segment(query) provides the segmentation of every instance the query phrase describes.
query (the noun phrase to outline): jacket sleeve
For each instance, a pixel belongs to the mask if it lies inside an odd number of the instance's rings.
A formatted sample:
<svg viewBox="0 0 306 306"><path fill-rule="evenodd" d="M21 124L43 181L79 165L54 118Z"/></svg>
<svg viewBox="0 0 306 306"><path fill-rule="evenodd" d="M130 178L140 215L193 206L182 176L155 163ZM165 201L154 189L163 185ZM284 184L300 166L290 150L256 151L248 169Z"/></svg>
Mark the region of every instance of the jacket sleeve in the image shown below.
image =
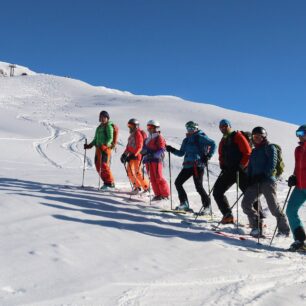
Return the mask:
<svg viewBox="0 0 306 306"><path fill-rule="evenodd" d="M272 177L273 175L273 173L276 167L277 161L277 150L275 146L271 144L270 144L265 147L265 148L267 155L268 158L267 167L265 171L265 176L268 177Z"/></svg>
<svg viewBox="0 0 306 306"><path fill-rule="evenodd" d="M224 143L223 137L220 142L218 147L219 161L220 166L224 165L223 164L222 153L223 141Z"/></svg>
<svg viewBox="0 0 306 306"><path fill-rule="evenodd" d="M205 152L202 152L210 159L212 157L215 152L216 148L216 144L214 140L211 139L207 136L205 136L201 139L203 139L204 149L205 147Z"/></svg>
<svg viewBox="0 0 306 306"><path fill-rule="evenodd" d="M248 142L242 134L238 131L235 136L234 142L238 145L239 150L242 154L242 158L241 159L240 164L242 168L246 168L248 166L250 155L252 150Z"/></svg>
<svg viewBox="0 0 306 306"><path fill-rule="evenodd" d="M248 177L252 177L253 176L252 169L253 171L252 167L252 163L250 161L248 164L247 171ZM250 154L250 159L248 160L251 160L251 156Z"/></svg>
<svg viewBox="0 0 306 306"><path fill-rule="evenodd" d="M143 147L143 137L140 131L137 131L135 134L135 151L134 155L137 156L139 155Z"/></svg>
<svg viewBox="0 0 306 306"><path fill-rule="evenodd" d="M186 151L185 149L186 145L186 137L183 141L179 150L175 149L176 150L172 153L175 155L181 157L185 155Z"/></svg>

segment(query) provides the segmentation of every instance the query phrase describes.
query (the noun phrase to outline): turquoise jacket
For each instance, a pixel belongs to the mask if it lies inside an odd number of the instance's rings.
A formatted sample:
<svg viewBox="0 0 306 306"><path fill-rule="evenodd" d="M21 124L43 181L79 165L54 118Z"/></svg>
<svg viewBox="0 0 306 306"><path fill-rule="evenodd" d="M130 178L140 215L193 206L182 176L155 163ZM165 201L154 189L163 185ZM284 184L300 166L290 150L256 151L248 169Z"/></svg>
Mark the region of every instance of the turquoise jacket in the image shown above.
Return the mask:
<svg viewBox="0 0 306 306"><path fill-rule="evenodd" d="M216 145L214 141L204 134L206 133L200 130L190 135L188 133L183 141L180 149L178 151L176 148L173 154L180 157L184 156L183 167L186 168L190 168L195 166L200 167L204 167L205 165L203 161L203 157L205 156L209 159L212 157L216 149Z"/></svg>

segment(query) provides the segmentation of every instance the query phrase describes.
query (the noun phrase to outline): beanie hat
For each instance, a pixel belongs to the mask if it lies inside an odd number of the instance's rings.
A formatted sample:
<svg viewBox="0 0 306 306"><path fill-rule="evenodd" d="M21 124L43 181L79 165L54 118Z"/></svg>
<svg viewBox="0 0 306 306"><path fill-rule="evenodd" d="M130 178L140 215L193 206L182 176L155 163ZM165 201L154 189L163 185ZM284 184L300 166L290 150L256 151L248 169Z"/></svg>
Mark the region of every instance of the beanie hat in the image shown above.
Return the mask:
<svg viewBox="0 0 306 306"><path fill-rule="evenodd" d="M222 119L219 124L219 126L223 126L228 125L226 126L231 127L231 122L230 121L226 119Z"/></svg>
<svg viewBox="0 0 306 306"><path fill-rule="evenodd" d="M110 119L110 117L107 111L101 111L100 113L100 117L105 117L109 119Z"/></svg>

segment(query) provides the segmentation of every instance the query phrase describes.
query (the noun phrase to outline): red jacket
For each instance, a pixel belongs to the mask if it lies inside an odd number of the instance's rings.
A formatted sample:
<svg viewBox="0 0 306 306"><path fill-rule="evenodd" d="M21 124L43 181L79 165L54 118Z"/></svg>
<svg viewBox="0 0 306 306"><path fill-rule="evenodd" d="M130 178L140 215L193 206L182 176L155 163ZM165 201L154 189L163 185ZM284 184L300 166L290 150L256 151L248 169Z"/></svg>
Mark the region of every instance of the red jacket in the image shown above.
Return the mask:
<svg viewBox="0 0 306 306"><path fill-rule="evenodd" d="M297 179L297 183L296 187L300 189L306 189L306 142L302 143L295 149L295 168L294 173Z"/></svg>
<svg viewBox="0 0 306 306"><path fill-rule="evenodd" d="M144 135L139 128L137 129L131 133L128 139L128 144L127 144L125 152L127 152L135 155L139 160L141 159L141 155L140 153L143 147L144 141L144 136L146 136L145 132Z"/></svg>

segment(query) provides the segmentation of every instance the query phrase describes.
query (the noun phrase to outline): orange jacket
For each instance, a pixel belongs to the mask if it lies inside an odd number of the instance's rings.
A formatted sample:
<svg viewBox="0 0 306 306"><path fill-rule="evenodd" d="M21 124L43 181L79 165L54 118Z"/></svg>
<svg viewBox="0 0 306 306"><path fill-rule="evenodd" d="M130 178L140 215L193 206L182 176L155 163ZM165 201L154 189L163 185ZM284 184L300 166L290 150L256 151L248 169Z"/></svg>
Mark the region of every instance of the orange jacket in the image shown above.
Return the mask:
<svg viewBox="0 0 306 306"><path fill-rule="evenodd" d="M131 133L128 139L128 143L126 147L125 152L132 154L133 154L139 159L141 159L141 155L140 153L143 147L144 139L144 138L143 134L139 128L137 129Z"/></svg>

